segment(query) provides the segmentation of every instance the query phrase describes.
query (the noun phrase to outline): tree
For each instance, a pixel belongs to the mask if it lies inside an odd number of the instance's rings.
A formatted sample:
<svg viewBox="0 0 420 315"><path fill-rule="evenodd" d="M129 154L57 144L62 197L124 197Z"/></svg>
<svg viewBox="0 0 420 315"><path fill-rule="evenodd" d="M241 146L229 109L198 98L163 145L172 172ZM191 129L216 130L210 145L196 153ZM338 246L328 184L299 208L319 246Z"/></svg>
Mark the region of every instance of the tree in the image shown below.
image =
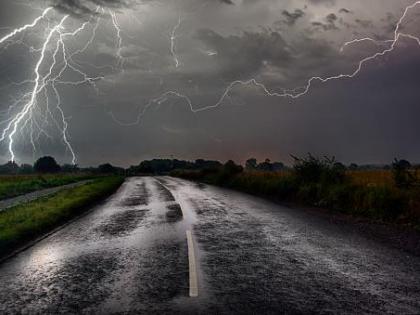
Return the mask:
<svg viewBox="0 0 420 315"><path fill-rule="evenodd" d="M29 174L33 173L34 170L32 165L28 164L23 164L20 166L19 173L22 174Z"/></svg>
<svg viewBox="0 0 420 315"><path fill-rule="evenodd" d="M257 159L253 158L251 158L247 160L245 166L247 170L255 170L257 167Z"/></svg>
<svg viewBox="0 0 420 315"><path fill-rule="evenodd" d="M341 163L336 162L334 157L331 158L327 157L319 158L312 155L308 153L307 157L301 158L293 156L294 162L294 173L296 178L300 183L305 184L317 183L328 184L337 184L342 183L345 179L345 166Z"/></svg>
<svg viewBox="0 0 420 315"><path fill-rule="evenodd" d="M392 164L393 175L396 186L400 188L408 188L412 186L416 181L416 179L414 175L410 172L411 164L411 163L406 160L402 159L403 160L394 159L394 161Z"/></svg>
<svg viewBox="0 0 420 315"><path fill-rule="evenodd" d="M272 165L270 159L266 158L268 159L265 159L265 161L259 164L258 165L258 169L260 170L269 172L272 171Z"/></svg>
<svg viewBox="0 0 420 315"><path fill-rule="evenodd" d="M273 162L272 165L272 170L275 171L280 171L284 169L285 167L284 163L280 162Z"/></svg>
<svg viewBox="0 0 420 315"><path fill-rule="evenodd" d="M351 163L349 167L349 170L354 171L358 169L360 167L355 163Z"/></svg>
<svg viewBox="0 0 420 315"><path fill-rule="evenodd" d="M3 174L14 174L18 173L19 169L19 167L14 161L10 161L5 164L0 166L0 173Z"/></svg>
<svg viewBox="0 0 420 315"><path fill-rule="evenodd" d="M241 173L243 171L243 167L241 165L237 165L234 161L230 160L226 162L223 168L224 175L231 176Z"/></svg>
<svg viewBox="0 0 420 315"><path fill-rule="evenodd" d="M34 169L36 172L43 173L54 173L58 172L62 169L61 168L53 157L49 156L45 156L40 158L36 161L34 165Z"/></svg>
<svg viewBox="0 0 420 315"><path fill-rule="evenodd" d="M98 171L101 173L112 173L116 172L116 168L109 163L106 163L98 166Z"/></svg>
<svg viewBox="0 0 420 315"><path fill-rule="evenodd" d="M77 164L66 164L62 165L62 171L66 173L74 173L79 171L79 168Z"/></svg>

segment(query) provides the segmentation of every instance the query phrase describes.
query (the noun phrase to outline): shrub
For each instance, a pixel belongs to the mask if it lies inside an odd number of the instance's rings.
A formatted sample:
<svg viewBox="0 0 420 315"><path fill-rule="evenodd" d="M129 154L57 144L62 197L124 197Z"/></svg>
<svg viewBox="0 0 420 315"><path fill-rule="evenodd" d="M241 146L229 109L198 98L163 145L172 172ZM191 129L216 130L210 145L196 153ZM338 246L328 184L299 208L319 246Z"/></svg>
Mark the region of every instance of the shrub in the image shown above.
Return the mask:
<svg viewBox="0 0 420 315"><path fill-rule="evenodd" d="M400 188L407 189L413 186L416 181L416 179L414 175L410 172L411 165L408 161L395 159L393 163L392 164L393 175L396 186Z"/></svg>
<svg viewBox="0 0 420 315"><path fill-rule="evenodd" d="M53 157L49 156L45 156L40 158L36 161L34 165L34 169L36 172L43 173L55 173L60 172L61 168Z"/></svg>
<svg viewBox="0 0 420 315"><path fill-rule="evenodd" d="M324 192L323 193L323 197L319 204L321 206L329 207L333 210L338 210L343 212L347 212L351 209L353 202L353 195L354 187L350 185L344 184L340 184L331 187Z"/></svg>
<svg viewBox="0 0 420 315"><path fill-rule="evenodd" d="M318 205L320 199L319 196L320 189L320 185L315 183L311 183L307 184L304 184L300 186L297 192L297 197L298 201L306 204L313 205Z"/></svg>
<svg viewBox="0 0 420 315"><path fill-rule="evenodd" d="M295 162L293 167L296 178L302 184L315 183L328 184L326 185L336 184L344 182L345 176L345 167L341 163L337 163L334 158L325 157L321 159L310 154L304 158L293 157Z"/></svg>

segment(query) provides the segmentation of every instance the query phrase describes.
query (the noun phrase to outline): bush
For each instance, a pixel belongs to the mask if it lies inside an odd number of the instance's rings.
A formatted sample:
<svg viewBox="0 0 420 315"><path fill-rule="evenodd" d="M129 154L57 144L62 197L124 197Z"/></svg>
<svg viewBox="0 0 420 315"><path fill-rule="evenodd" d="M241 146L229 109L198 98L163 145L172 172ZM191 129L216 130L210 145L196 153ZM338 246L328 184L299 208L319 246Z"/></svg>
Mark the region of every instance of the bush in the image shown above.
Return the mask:
<svg viewBox="0 0 420 315"><path fill-rule="evenodd" d="M400 188L407 189L411 187L415 184L416 180L415 176L410 172L411 165L408 161L395 159L393 163L392 164L393 175L396 186Z"/></svg>
<svg viewBox="0 0 420 315"><path fill-rule="evenodd" d="M381 186L379 187L372 187L364 188L360 187L353 190L353 199L352 201L354 213L360 214L377 219L390 220L394 220L400 216L408 207L408 198L402 191L385 186Z"/></svg>
<svg viewBox="0 0 420 315"><path fill-rule="evenodd" d="M230 177L240 173L243 172L243 168L241 165L237 165L234 161L230 160L228 162L227 161L223 167L223 172L226 176Z"/></svg>
<svg viewBox="0 0 420 315"><path fill-rule="evenodd" d="M334 158L325 157L321 159L310 154L305 158L299 158L293 156L295 162L293 167L296 178L299 182L303 184L314 183L319 183L329 185L343 183L345 178L345 167L341 163L337 163Z"/></svg>
<svg viewBox="0 0 420 315"><path fill-rule="evenodd" d="M297 194L297 200L300 202L307 204L316 206L319 205L319 199L320 201L319 195L320 189L320 185L315 183L310 183L308 184L304 184L299 187Z"/></svg>
<svg viewBox="0 0 420 315"><path fill-rule="evenodd" d="M55 173L60 172L61 168L53 157L49 156L39 158L34 165L34 169L36 172L43 173Z"/></svg>
<svg viewBox="0 0 420 315"><path fill-rule="evenodd" d="M344 212L348 212L352 206L353 202L353 192L355 187L345 184L336 185L331 187L324 193L324 197L319 203L320 206L327 207L333 210L336 210Z"/></svg>

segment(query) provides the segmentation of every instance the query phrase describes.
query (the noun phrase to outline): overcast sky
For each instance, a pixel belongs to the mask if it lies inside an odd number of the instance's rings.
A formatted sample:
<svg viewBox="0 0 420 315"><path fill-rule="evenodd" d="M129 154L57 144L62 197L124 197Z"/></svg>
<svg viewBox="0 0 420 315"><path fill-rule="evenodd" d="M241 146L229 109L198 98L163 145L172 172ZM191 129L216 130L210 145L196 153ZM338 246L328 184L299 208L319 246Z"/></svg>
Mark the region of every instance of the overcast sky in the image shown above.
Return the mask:
<svg viewBox="0 0 420 315"><path fill-rule="evenodd" d="M380 41L394 38L393 30L405 7L415 1L391 0L182 0L166 1L73 0L29 1L3 0L0 4L0 37L25 24L30 23L49 6L55 7L37 26L0 45L0 107L2 120L7 120L22 109L18 106L9 108L15 100L33 88L33 81L18 85L10 83L35 79L34 68L40 56L40 50L50 30L66 15L70 15L63 25L63 31L71 32L87 22L86 26L76 37L65 39L68 53L87 48L69 62L91 77L102 77L94 84L73 85L57 84L64 114L68 122L67 134L81 166L107 162L127 166L147 158L172 157L187 159L201 158L244 161L247 157L266 158L290 162L289 154L300 155L308 153L333 155L343 162L370 163L389 163L395 156L420 162L420 105L418 101L420 94L420 49L414 40L401 39L393 52L366 64L356 78L314 84L307 94L297 99L268 96L254 86L235 86L219 107L193 113L185 99L170 95L156 102L149 102L168 91L175 91L190 98L194 110L216 104L231 81L256 79L273 92L304 86L311 76L325 77L355 71L360 60L384 49L389 43L360 42L340 52L343 42L358 38L370 37ZM28 130L18 131L14 143L17 162L29 162L42 155L53 155L62 163L71 162L71 155L62 138L52 88L38 96L34 124L46 132L35 134L35 152ZM420 5L409 13L403 24L402 32L420 36ZM44 75L50 67L58 36L54 36L50 43L40 70ZM61 82L80 80L80 75L69 69L60 78ZM0 145L0 158L4 162L10 159L7 140ZM115 20L120 29L121 42L118 36ZM46 108L50 108L52 115L47 115ZM58 55L58 63L62 62L62 56Z"/></svg>

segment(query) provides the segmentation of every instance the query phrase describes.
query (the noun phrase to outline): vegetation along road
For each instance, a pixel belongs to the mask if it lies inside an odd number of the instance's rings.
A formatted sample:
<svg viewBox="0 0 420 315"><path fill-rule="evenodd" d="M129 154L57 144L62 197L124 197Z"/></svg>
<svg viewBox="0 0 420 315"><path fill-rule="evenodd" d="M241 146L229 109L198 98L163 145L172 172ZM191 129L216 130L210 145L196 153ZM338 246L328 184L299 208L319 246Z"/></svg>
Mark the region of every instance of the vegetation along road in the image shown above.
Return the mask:
<svg viewBox="0 0 420 315"><path fill-rule="evenodd" d="M420 312L420 258L368 239L344 225L335 225L315 214L291 209L242 193L168 177L134 177L128 179L107 202L94 208L87 214L0 265L0 313L142 313L256 313L260 314L281 313L335 313L412 314Z"/></svg>
<svg viewBox="0 0 420 315"><path fill-rule="evenodd" d="M56 187L48 188L39 190L29 193L21 195L16 197L0 200L0 211L4 211L6 209L17 205L35 200L39 198L48 196L53 194L62 190L77 187L85 184L93 180L82 180L77 182Z"/></svg>

